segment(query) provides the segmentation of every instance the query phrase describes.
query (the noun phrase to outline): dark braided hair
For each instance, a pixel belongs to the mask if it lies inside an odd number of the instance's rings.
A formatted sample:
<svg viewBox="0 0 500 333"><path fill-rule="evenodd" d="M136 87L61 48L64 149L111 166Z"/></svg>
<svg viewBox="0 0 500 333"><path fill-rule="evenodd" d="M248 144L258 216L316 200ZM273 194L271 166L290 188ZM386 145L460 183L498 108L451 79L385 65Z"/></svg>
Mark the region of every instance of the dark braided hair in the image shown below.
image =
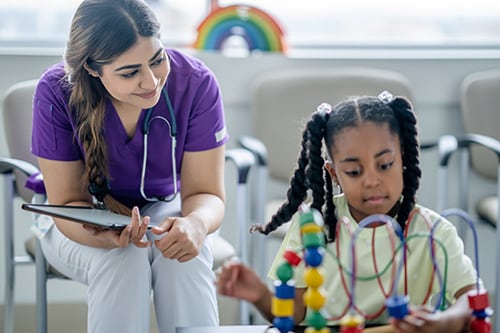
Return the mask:
<svg viewBox="0 0 500 333"><path fill-rule="evenodd" d="M372 122L380 125L387 124L391 133L395 134L400 138L403 167L403 200L397 204L397 220L400 226L404 229L408 217L416 202L416 193L418 189L421 175L419 164L419 147L416 118L413 112L411 103L404 97L395 97L382 94L378 97L368 96L348 99L337 104L332 109L322 105L311 116L302 135L301 150L298 165L290 182L286 200L267 224L252 226L251 231L258 231L264 234L268 234L284 223L289 222L307 196L307 191L312 190L312 200L311 207L323 212L324 221L328 229L328 237L331 241L335 241L335 232L337 221L333 199L333 191L332 180L328 171L324 167L325 159L323 155L323 142L325 143L326 151L331 159L331 153L335 145L336 136L347 127L357 127L362 122Z"/></svg>
<svg viewBox="0 0 500 333"><path fill-rule="evenodd" d="M305 172L308 162L308 157L306 145L308 141L308 131L304 131L302 138L302 149L298 161L298 165L291 179L291 185L287 192L287 203L282 205L278 210L269 223L264 226L262 225L253 225L250 229L251 232L258 231L267 235L272 231L276 229L284 222L289 221L307 197L308 183Z"/></svg>

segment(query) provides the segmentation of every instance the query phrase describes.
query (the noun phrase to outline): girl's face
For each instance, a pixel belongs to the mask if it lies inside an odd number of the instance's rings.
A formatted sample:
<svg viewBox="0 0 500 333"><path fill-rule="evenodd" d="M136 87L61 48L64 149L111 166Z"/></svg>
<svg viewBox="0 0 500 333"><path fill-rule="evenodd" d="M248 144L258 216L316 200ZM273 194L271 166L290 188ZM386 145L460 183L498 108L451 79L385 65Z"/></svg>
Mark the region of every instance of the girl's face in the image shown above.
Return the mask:
<svg viewBox="0 0 500 333"><path fill-rule="evenodd" d="M326 163L326 167L332 177L340 186L347 200L351 214L357 222L372 214L388 214L393 207L400 199L403 188L403 170L399 136L390 133L388 124L378 124L371 122L363 122L357 127L349 127L341 131L335 138L335 145L332 152L333 163Z"/></svg>
<svg viewBox="0 0 500 333"><path fill-rule="evenodd" d="M156 104L161 96L161 91L170 70L168 58L163 46L161 40L155 37L139 37L136 44L109 64L103 65L101 75L94 71L88 71L92 76L99 77L102 83L112 98L115 108L120 111L137 110L150 108Z"/></svg>

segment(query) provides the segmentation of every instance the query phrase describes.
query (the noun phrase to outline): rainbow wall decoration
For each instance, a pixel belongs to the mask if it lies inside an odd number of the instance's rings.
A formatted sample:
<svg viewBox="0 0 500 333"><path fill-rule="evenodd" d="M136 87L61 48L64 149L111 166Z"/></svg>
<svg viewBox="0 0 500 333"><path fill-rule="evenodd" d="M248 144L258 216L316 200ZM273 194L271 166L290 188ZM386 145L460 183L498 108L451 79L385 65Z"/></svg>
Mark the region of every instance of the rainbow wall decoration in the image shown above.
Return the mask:
<svg viewBox="0 0 500 333"><path fill-rule="evenodd" d="M224 42L228 38L232 36L239 36L245 40L250 51L257 50L272 52L286 52L286 47L283 30L279 23L269 14L258 8L246 5L232 5L225 7L216 7L199 25L197 29L198 33L197 38L194 44L194 48L208 50L221 50Z"/></svg>

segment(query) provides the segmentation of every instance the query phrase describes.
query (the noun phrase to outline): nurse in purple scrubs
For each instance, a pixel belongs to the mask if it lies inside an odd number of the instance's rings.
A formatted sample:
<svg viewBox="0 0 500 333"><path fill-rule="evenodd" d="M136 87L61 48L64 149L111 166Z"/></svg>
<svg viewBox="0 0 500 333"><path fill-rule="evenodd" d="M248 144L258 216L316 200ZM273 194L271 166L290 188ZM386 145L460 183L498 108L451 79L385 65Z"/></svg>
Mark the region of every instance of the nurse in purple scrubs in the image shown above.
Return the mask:
<svg viewBox="0 0 500 333"><path fill-rule="evenodd" d="M63 274L88 286L88 332L149 332L150 304L152 294L159 331L165 333L174 333L177 326L203 326L218 325L218 314L212 267L212 234L220 227L224 213L224 150L227 137L220 89L214 75L201 61L175 50L164 47L159 35L160 27L150 8L141 0L84 0L75 13L63 61L48 68L41 76L34 96L32 146L32 153L37 156L44 180L50 204L103 206L110 210L131 216L131 224L121 231L107 230L46 216L37 221L43 250L49 262ZM148 229L151 213L161 217L159 226Z"/></svg>

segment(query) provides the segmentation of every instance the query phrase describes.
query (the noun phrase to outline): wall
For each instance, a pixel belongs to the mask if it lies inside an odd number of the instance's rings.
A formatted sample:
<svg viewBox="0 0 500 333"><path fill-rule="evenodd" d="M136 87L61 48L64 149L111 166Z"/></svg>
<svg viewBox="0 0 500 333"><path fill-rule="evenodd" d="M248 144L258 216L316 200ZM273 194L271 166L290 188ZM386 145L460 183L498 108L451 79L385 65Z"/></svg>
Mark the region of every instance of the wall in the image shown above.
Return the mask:
<svg viewBox="0 0 500 333"><path fill-rule="evenodd" d="M413 102L419 118L421 141L435 140L441 134L462 132L459 110L459 86L462 79L470 72L492 68L500 68L500 52L490 51L439 50L435 51L413 50L392 51L382 50L335 50L327 53L292 54L289 58L281 55L256 55L245 58L229 58L217 54L197 53L215 72L220 82L224 97L229 131L231 135L230 147L235 146L235 138L242 134L252 134L249 125L249 89L253 80L259 75L277 69L304 67L360 66L394 70L400 72L410 80L414 96ZM38 77L46 66L60 59L58 53L44 51L37 54L30 54L23 52L0 53L0 94L15 82ZM422 161L423 165L423 180L419 196L422 204L435 208L437 167L433 152L424 152ZM58 282L49 285L49 301L64 302L85 300L85 288L73 282ZM21 303L32 303L34 299L33 267L26 267L17 272L16 300ZM235 242L236 222L237 214L234 209L234 196L228 195L229 200L226 221L222 233ZM490 290L494 287L494 268L489 257L485 256L480 260L488 260L482 266L482 274ZM486 251L494 245L494 234L487 228L479 227L482 248ZM475 177L472 196L476 197L481 193L495 191L495 187ZM8 155L3 132L4 125L0 118L0 156ZM18 251L22 253L22 242L30 232L18 229L16 237ZM24 212L18 212L20 226L26 226L29 216ZM230 194L234 191L232 170L228 170L228 190ZM0 277L4 274L3 246L0 250ZM284 189L278 184L271 184L271 195L276 194ZM0 288L0 299L3 299L3 284Z"/></svg>

